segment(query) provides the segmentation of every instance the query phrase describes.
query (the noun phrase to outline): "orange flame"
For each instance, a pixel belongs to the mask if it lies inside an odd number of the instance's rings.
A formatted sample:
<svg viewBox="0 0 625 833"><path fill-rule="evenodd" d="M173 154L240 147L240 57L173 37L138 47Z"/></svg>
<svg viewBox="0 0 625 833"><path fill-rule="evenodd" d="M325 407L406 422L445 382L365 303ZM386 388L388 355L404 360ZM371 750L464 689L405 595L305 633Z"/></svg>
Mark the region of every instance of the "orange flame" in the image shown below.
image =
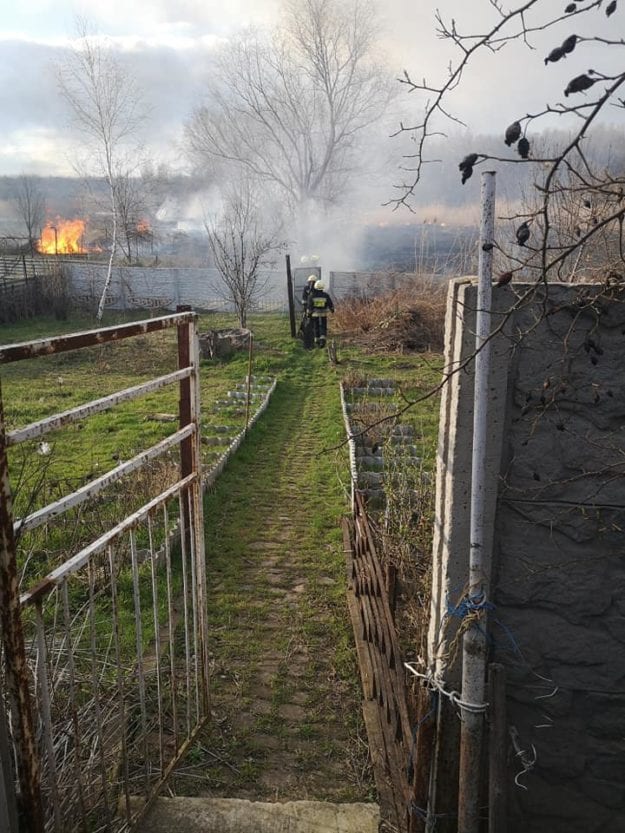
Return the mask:
<svg viewBox="0 0 625 833"><path fill-rule="evenodd" d="M136 225L136 230L138 234L146 235L151 233L150 223L146 220L139 220Z"/></svg>
<svg viewBox="0 0 625 833"><path fill-rule="evenodd" d="M43 230L37 245L38 251L43 254L67 254L82 253L86 251L82 244L82 240L85 230L85 221L80 219L68 220L57 218L56 223L48 222Z"/></svg>

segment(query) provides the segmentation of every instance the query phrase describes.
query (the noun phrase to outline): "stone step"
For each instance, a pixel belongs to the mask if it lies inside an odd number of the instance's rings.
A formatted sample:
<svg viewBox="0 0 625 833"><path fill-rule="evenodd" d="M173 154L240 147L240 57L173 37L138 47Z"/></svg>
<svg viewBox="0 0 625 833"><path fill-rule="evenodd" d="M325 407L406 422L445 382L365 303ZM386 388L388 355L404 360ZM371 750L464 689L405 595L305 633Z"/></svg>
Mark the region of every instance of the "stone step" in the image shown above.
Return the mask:
<svg viewBox="0 0 625 833"><path fill-rule="evenodd" d="M350 393L354 396L391 396L395 394L395 388L391 387L355 387L350 389Z"/></svg>
<svg viewBox="0 0 625 833"><path fill-rule="evenodd" d="M377 804L369 803L340 804L315 801L292 801L281 803L256 802L240 799L189 797L157 798L144 820L136 828L137 833L377 833L380 821L380 812Z"/></svg>
<svg viewBox="0 0 625 833"><path fill-rule="evenodd" d="M384 379L380 378L378 379L369 379L366 383L368 387L395 387L395 379Z"/></svg>
<svg viewBox="0 0 625 833"><path fill-rule="evenodd" d="M378 471L383 470L385 465L384 459L382 455L376 456L374 455L358 454L356 456L358 467L364 470L366 469Z"/></svg>
<svg viewBox="0 0 625 833"><path fill-rule="evenodd" d="M358 473L358 484L359 488L375 488L382 487L384 483L385 477L384 473L379 471L373 471L365 470Z"/></svg>

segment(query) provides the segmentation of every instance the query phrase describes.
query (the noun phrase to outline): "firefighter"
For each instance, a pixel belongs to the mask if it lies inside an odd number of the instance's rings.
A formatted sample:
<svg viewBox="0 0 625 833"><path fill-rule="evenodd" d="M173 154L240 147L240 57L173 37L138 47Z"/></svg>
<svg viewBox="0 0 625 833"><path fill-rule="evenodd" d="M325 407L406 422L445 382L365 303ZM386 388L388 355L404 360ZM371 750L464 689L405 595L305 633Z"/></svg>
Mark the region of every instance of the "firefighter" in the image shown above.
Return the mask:
<svg viewBox="0 0 625 833"><path fill-rule="evenodd" d="M312 274L308 277L303 290L302 298L301 302L306 312L308 305L308 298L314 289L314 285L318 279L316 275Z"/></svg>
<svg viewBox="0 0 625 833"><path fill-rule="evenodd" d="M325 291L325 286L322 280L317 280L314 285L314 290L308 295L308 307L312 319L314 336L314 343L319 347L325 347L327 329L327 318L328 310L334 314L334 306L331 298Z"/></svg>
<svg viewBox="0 0 625 833"><path fill-rule="evenodd" d="M318 280L316 275L311 274L307 279L303 292L301 301L303 308L303 313L300 325L300 332L305 349L312 349L314 345L313 342L313 324L309 307L309 298L313 292L315 282Z"/></svg>

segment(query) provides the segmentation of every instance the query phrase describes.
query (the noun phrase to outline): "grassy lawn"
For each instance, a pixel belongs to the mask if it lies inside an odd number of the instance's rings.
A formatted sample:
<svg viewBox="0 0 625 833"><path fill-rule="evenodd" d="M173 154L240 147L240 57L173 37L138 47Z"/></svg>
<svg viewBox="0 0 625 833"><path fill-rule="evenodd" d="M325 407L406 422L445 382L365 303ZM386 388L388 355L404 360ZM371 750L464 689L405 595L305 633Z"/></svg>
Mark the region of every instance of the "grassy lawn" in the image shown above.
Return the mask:
<svg viewBox="0 0 625 833"><path fill-rule="evenodd" d="M177 388L173 386L46 435L44 455L37 439L9 449L9 462L16 517L56 500L172 433L177 415ZM7 429L12 429L176 369L176 332L172 329L107 345L0 366L0 376ZM423 395L439 380L438 357L424 354L369 354L355 347L342 346L338 338L338 366L329 365L324 351L304 352L299 341L290 338L287 317L277 314L251 316L254 343L253 374L279 378L275 401L284 410L298 408L293 391L317 374L331 390L327 424L322 435L327 448L339 447L345 438L337 397L339 380L354 384L373 377L394 378L399 391L398 406ZM103 530L173 481L177 462L171 452L105 493L94 509L87 506L60 522L25 535L21 545L35 577L67 556L68 529L72 525L71 544L74 548L93 531ZM244 381L248 368L248 351L240 351L227 360L201 362L202 434L211 435L217 425L227 423L232 433L241 430L244 420L240 410L217 410L215 404L231 389ZM406 411L401 420L414 425L425 470L433 469L438 417L438 397L433 397ZM78 317L63 323L49 318L0 327L0 343L12 343L92 328L90 319ZM348 468L343 464L324 474L326 501L331 494L335 513L345 510L345 491L328 491L328 486L338 483L345 487ZM271 422L270 414L248 439L239 453L240 466L258 450L258 438ZM207 315L200 317L199 330L235 325L233 316ZM222 449L207 444L202 446L204 465L209 465ZM105 327L123 322L118 316L105 318Z"/></svg>
<svg viewBox="0 0 625 833"><path fill-rule="evenodd" d="M11 447L9 457L15 512L17 517L58 498L166 437L176 426L165 419L177 417L177 389L173 386L46 435L47 453L42 455L38 440ZM176 368L176 332L172 329L122 342L0 366L7 431L170 371ZM291 340L286 316L275 314L253 316L250 323L255 335L253 373L257 376L277 376L285 390L276 392L277 402L288 396L289 384L304 381L313 367L323 367L323 378L333 384L338 398L338 381L377 377L393 377L407 400L420 396L437 381L436 355L369 355L353 347L342 348L339 340L339 365L330 367L323 351L306 353L298 340ZM243 351L226 360L201 362L202 434L212 434L215 426L226 422L233 432L242 429L244 418L234 409L217 411L214 404L247 376L248 352ZM111 493L112 521L120 510L139 506L144 496L171 482L176 461L169 453ZM0 343L13 343L92 328L92 322L85 316L62 322L47 318L0 327ZM438 415L437 396L407 411L403 418L416 427L426 468L431 468L435 450ZM45 543L36 532L24 544L42 554L49 552L54 563L62 556L67 523L58 532L47 527ZM200 330L235 325L233 316L209 315L200 317ZM338 445L344 438L340 412L334 411L328 445ZM208 466L221 450L203 444L204 463ZM138 318L112 316L102 322L107 326ZM253 451L255 440L251 437L241 451L243 461ZM87 528L94 520L87 512L79 522ZM46 558L38 557L39 568L44 570ZM97 527L103 526L99 505Z"/></svg>

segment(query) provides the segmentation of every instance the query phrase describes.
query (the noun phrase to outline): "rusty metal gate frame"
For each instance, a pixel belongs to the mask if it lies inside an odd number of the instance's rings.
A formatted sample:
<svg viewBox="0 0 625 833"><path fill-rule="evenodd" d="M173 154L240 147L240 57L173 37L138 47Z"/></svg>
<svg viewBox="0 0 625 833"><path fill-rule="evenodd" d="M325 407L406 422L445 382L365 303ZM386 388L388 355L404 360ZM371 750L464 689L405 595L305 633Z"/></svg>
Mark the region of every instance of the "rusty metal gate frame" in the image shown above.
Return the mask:
<svg viewBox="0 0 625 833"><path fill-rule="evenodd" d="M200 445L199 349L196 315L188 310L176 314L125 325L0 347L0 364L94 346L177 327L178 337L178 370L7 433L0 386L0 609L3 651L3 697L7 703L21 827L29 833L106 830L116 833L132 828L190 744L209 713L205 562ZM61 499L18 520L13 519L7 448L172 384L179 384L179 426L177 432ZM34 528L86 500L175 446L180 450L179 480L19 595L15 533ZM125 618L120 599L120 578L132 587L132 662L123 651ZM169 507L178 501L179 523L173 521ZM173 540L179 540L180 556L174 561ZM149 544L141 553L137 544L139 536ZM140 792L145 802L130 800Z"/></svg>

